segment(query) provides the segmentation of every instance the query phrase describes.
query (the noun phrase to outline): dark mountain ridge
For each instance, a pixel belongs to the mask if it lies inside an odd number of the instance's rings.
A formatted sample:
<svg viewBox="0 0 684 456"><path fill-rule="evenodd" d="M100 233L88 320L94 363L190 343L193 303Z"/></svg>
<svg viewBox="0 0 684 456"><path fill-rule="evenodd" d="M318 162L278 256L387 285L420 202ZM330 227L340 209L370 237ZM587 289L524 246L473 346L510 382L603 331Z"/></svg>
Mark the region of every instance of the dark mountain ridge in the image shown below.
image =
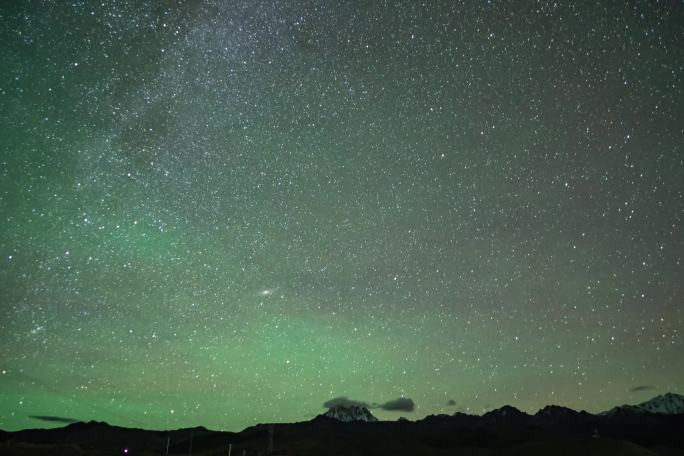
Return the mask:
<svg viewBox="0 0 684 456"><path fill-rule="evenodd" d="M0 432L0 453L29 455L48 454L121 454L126 448L127 454L165 454L168 442L170 454L188 454L191 448L194 454L225 454L230 443L235 455L262 455L367 454L371 455L393 454L449 454L462 451L466 454L551 454L558 448L577 448L563 454L684 454L684 413L653 413L648 410L679 410L668 405L664 409L651 403L651 407L625 406L598 415L554 405L546 406L532 416L508 405L479 416L460 413L428 416L418 421L375 421L368 410L343 410L338 407L309 421L283 424L260 424L236 433L212 431L202 427L163 431L147 430L119 427L96 421L69 424L61 428L24 430L15 432ZM674 395L665 397L669 404L676 404L681 396Z"/></svg>

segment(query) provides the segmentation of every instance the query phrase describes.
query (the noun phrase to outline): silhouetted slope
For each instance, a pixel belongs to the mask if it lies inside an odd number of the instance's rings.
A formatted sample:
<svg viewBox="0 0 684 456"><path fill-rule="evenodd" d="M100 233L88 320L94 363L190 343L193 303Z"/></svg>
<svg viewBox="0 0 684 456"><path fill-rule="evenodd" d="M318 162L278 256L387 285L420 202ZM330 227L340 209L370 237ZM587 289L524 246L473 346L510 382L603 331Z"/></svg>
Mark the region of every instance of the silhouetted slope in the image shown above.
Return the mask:
<svg viewBox="0 0 684 456"><path fill-rule="evenodd" d="M118 427L98 422L70 424L62 428L0 433L0 454L22 454L28 456L48 454L121 454L122 448L129 448L129 454L163 454L170 438L170 454L188 454L191 440L194 455L225 454L228 444L232 444L236 455L245 454L250 455L265 454L272 435L274 454L287 455L416 455L468 454L493 455L580 454L584 456L595 454L643 455L654 454L684 454L684 415L655 413L633 408L616 408L609 414L595 415L558 406L546 406L532 416L508 405L480 416L462 414L429 416L419 421L377 422L352 419L346 423L339 418L360 417L367 420L366 414L357 410L336 410L334 416L320 415L310 421L287 424L260 424L237 433L215 432L202 427L169 431L152 431Z"/></svg>

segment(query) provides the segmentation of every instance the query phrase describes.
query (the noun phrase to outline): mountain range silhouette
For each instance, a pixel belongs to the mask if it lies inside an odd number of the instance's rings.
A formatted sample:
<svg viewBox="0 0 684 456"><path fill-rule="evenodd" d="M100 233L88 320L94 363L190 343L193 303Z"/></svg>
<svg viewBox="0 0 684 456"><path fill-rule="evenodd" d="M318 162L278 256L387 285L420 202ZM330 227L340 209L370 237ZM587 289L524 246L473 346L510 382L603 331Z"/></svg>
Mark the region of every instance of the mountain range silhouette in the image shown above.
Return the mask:
<svg viewBox="0 0 684 456"><path fill-rule="evenodd" d="M170 454L223 455L267 456L276 455L535 455L547 454L582 455L684 455L684 396L668 393L641 404L620 406L598 415L550 404L531 415L510 406L505 406L478 416L458 412L452 415L431 415L419 420L377 421L367 408L355 406L338 406L308 421L295 423L260 424L236 433L213 431L200 427L165 431L125 428L94 421L72 423L60 428L23 430L15 432L0 431L0 454L35 455L107 455L122 454L137 455Z"/></svg>

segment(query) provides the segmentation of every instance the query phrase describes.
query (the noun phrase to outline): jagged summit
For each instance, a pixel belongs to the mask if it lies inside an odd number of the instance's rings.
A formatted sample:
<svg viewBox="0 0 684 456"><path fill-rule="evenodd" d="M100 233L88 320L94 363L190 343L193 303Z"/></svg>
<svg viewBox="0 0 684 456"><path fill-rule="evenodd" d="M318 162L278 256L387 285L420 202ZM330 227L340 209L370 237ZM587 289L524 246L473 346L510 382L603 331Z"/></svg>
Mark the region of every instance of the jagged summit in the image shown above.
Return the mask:
<svg viewBox="0 0 684 456"><path fill-rule="evenodd" d="M645 402L634 405L624 405L616 407L602 414L606 415L612 415L620 413L640 413L663 414L671 415L684 414L684 396L673 393L667 393L655 397Z"/></svg>
<svg viewBox="0 0 684 456"><path fill-rule="evenodd" d="M666 393L636 406L643 410L652 413L677 414L684 414L684 396L673 393Z"/></svg>
<svg viewBox="0 0 684 456"><path fill-rule="evenodd" d="M483 415L483 417L505 417L507 418L529 416L527 414L514 407L509 405L506 405L502 407L488 412Z"/></svg>
<svg viewBox="0 0 684 456"><path fill-rule="evenodd" d="M331 408L325 413L322 416L344 422L353 422L357 421L368 422L376 422L379 420L365 407L353 405L338 405Z"/></svg>
<svg viewBox="0 0 684 456"><path fill-rule="evenodd" d="M555 405L547 405L538 411L534 416L542 417L546 417L551 416L555 417L562 416L570 416L580 413L573 409L561 406Z"/></svg>

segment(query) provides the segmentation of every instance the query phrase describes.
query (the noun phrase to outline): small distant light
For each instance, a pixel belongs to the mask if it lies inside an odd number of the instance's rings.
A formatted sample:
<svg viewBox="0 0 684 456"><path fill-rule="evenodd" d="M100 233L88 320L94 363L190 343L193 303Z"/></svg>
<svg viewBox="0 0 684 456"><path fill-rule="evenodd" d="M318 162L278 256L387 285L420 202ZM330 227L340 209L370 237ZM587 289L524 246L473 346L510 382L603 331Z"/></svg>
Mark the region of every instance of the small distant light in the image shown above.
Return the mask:
<svg viewBox="0 0 684 456"><path fill-rule="evenodd" d="M129 453L129 449L128 448L124 448L123 451L124 454L128 454Z"/></svg>

